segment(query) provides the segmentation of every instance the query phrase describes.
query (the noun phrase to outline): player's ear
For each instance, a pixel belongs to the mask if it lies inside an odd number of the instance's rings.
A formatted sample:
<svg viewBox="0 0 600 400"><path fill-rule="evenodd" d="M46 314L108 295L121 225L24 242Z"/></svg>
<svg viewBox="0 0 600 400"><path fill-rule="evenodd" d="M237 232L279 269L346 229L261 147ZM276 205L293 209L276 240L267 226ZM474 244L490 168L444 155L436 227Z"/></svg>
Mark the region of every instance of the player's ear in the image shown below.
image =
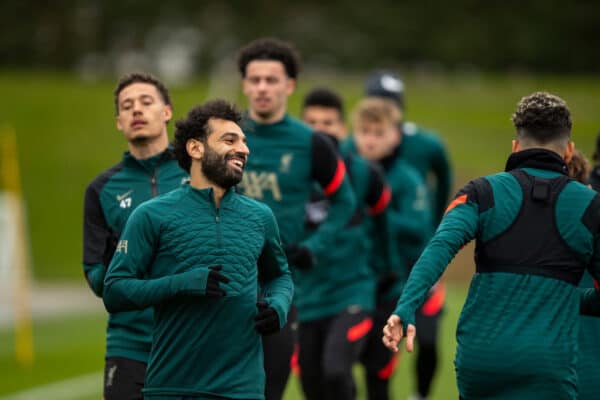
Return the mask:
<svg viewBox="0 0 600 400"><path fill-rule="evenodd" d="M119 131L123 131L123 125L120 120L120 116L118 114L116 117L116 126Z"/></svg>
<svg viewBox="0 0 600 400"><path fill-rule="evenodd" d="M171 105L166 105L163 112L163 116L165 123L167 123L172 119L173 113Z"/></svg>
<svg viewBox="0 0 600 400"><path fill-rule="evenodd" d="M568 164L571 160L573 156L575 148L575 145L573 141L569 141L565 147L563 154L563 158L566 164L567 163Z"/></svg>
<svg viewBox="0 0 600 400"><path fill-rule="evenodd" d="M286 94L289 96L291 96L295 90L296 86L296 80L292 78L288 78L286 81Z"/></svg>
<svg viewBox="0 0 600 400"><path fill-rule="evenodd" d="M514 153L520 151L520 145L519 141L515 139L516 140L512 140L512 152Z"/></svg>
<svg viewBox="0 0 600 400"><path fill-rule="evenodd" d="M192 160L200 161L202 159L204 151L204 145L200 140L191 138L193 139L189 139L186 143L186 150L189 156L190 156Z"/></svg>

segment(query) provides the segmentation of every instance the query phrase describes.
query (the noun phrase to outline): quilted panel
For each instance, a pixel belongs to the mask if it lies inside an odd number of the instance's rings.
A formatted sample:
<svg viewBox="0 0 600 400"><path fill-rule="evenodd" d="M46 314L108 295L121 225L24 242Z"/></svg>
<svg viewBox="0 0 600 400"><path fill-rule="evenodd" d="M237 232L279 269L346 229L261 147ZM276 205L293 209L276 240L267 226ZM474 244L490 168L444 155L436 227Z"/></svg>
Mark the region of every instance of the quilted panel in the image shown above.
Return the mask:
<svg viewBox="0 0 600 400"><path fill-rule="evenodd" d="M229 197L218 212L210 203L201 203L195 198L186 195L177 208L172 210L161 229L161 251L170 252L176 259L178 264L172 274L195 268L207 268L214 265L222 265L222 274L230 279L230 283L222 285L228 296L238 296L245 290L256 290L257 278L257 261L264 244L264 230L261 213L257 213L257 207L250 207L235 196Z"/></svg>

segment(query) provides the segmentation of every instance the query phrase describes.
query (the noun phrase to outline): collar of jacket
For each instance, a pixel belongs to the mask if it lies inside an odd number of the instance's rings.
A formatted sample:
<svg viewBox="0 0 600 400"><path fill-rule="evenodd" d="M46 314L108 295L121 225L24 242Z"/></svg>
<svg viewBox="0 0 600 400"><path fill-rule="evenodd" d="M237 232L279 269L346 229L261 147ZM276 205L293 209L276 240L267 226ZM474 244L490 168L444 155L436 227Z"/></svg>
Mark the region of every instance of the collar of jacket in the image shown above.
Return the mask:
<svg viewBox="0 0 600 400"><path fill-rule="evenodd" d="M257 128L262 127L276 127L281 124L287 124L290 117L286 112L283 117L283 118L275 122L271 123L261 123L254 120L250 117L249 111L245 111L242 115L242 120L240 126L244 132L254 132Z"/></svg>
<svg viewBox="0 0 600 400"><path fill-rule="evenodd" d="M512 153L507 160L505 170L507 172L519 168L532 168L553 171L566 175L568 175L568 169L566 164L562 158L555 152L549 150L538 148L533 148Z"/></svg>
<svg viewBox="0 0 600 400"><path fill-rule="evenodd" d="M130 168L142 168L151 174L153 174L157 165L166 160L170 160L174 158L173 153L173 148L171 144L164 151L153 156L145 159L137 159L131 155L129 151L125 152L123 156L123 165Z"/></svg>
<svg viewBox="0 0 600 400"><path fill-rule="evenodd" d="M386 156L379 161L380 165L382 166L385 171L389 171L394 165L397 158L399 157L400 153L400 149L401 145L398 145L393 151L390 155Z"/></svg>
<svg viewBox="0 0 600 400"><path fill-rule="evenodd" d="M214 191L212 187L205 188L199 189L193 187L189 184L186 185L186 190L191 194L193 198L198 199L205 202L208 202L214 205L215 204L214 195ZM232 197L235 192L235 186L232 186L225 191L223 196L221 200L221 207L225 203Z"/></svg>

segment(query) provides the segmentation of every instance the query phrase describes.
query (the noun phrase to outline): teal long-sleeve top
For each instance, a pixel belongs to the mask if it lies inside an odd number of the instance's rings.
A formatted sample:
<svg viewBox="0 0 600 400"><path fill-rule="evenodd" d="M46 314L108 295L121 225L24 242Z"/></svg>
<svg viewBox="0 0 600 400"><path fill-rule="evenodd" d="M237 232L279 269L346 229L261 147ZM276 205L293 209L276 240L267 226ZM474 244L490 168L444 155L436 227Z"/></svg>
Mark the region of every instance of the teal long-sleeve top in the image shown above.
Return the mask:
<svg viewBox="0 0 600 400"><path fill-rule="evenodd" d="M457 327L457 349L455 364L460 395L465 399L526 399L577 399L577 381L576 366L580 308L590 310L596 308L598 304L580 304L597 301L598 297L591 289L583 291L572 284L552 277L525 273L499 271L474 274ZM489 183L494 198L485 205L471 183L461 190L447 212L434 236L414 267L394 313L400 317L404 325L415 323L415 312L421 304L427 292L439 278L458 250L475 237L479 243L490 243L508 229L518 217L523 201L523 193L515 177L507 172L483 178ZM588 212L596 206L595 193L583 185L570 180L559 195L553 212L558 233L573 255L573 263L584 263L596 277L600 272L600 242L597 231L598 215ZM526 168L526 161L521 168L531 176L548 179L556 178L561 173L539 168ZM522 240L543 241L545 231L540 231L538 237L529 237Z"/></svg>
<svg viewBox="0 0 600 400"><path fill-rule="evenodd" d="M356 200L346 172L345 164L330 141L322 134L315 133L309 126L286 114L282 120L269 124L258 123L249 118L245 118L242 125L251 153L246 165L243 181L237 186L242 194L265 203L272 209L280 228L282 241L285 246L297 244L307 247L317 260L331 250L337 233L346 225L356 210ZM305 207L314 184L318 184L330 201L331 206L326 220L315 230L306 235L304 224Z"/></svg>
<svg viewBox="0 0 600 400"><path fill-rule="evenodd" d="M126 222L133 210L145 201L180 187L189 180L187 172L183 171L173 157L171 149L146 159L136 159L129 152L125 153L121 162L102 173L89 184L85 192L83 242L83 264L84 274L90 287L97 296L102 296L105 275L119 237L125 226ZM151 346L152 309L112 313L108 317L106 340L106 358L120 357L147 363Z"/></svg>
<svg viewBox="0 0 600 400"><path fill-rule="evenodd" d="M265 382L261 337L254 328L259 288L265 301L276 310L281 327L285 324L293 293L293 286L273 214L267 206L238 194L232 189L226 192L217 209L211 188L200 190L187 186L143 204L133 212L122 235L105 279L104 302L110 312L131 310L154 307L154 324L152 334L152 349L147 369L144 396L189 396L200 398L222 397L248 399L263 399ZM218 298L204 296L210 266L222 265L221 273L230 280L220 284L227 296Z"/></svg>

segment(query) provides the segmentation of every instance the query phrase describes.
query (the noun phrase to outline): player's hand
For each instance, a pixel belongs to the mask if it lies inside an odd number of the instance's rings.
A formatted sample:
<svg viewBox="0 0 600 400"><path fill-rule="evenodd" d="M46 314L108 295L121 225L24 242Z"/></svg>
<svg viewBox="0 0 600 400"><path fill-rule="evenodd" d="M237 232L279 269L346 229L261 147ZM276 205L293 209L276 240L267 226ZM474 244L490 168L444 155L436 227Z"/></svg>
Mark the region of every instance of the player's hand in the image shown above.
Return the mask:
<svg viewBox="0 0 600 400"><path fill-rule="evenodd" d="M307 247L295 244L291 244L285 248L285 252L288 260L288 264L299 269L307 270L313 267L314 263L314 258L312 253Z"/></svg>
<svg viewBox="0 0 600 400"><path fill-rule="evenodd" d="M255 329L262 335L269 335L278 332L280 328L279 325L279 318L277 312L269 304L264 301L257 302L258 314L254 317L255 323Z"/></svg>
<svg viewBox="0 0 600 400"><path fill-rule="evenodd" d="M392 314L383 329L383 337L382 339L383 343L386 347L394 352L398 352L398 345L403 336L403 325L399 316ZM414 348L414 341L416 334L416 327L410 323L407 327L406 338L406 350L409 352L413 352Z"/></svg>
<svg viewBox="0 0 600 400"><path fill-rule="evenodd" d="M220 273L222 269L222 265L210 266L209 269L210 269L207 280L207 284L205 292L205 296L212 297L224 297L227 293L220 287L220 283L229 283L229 279Z"/></svg>

